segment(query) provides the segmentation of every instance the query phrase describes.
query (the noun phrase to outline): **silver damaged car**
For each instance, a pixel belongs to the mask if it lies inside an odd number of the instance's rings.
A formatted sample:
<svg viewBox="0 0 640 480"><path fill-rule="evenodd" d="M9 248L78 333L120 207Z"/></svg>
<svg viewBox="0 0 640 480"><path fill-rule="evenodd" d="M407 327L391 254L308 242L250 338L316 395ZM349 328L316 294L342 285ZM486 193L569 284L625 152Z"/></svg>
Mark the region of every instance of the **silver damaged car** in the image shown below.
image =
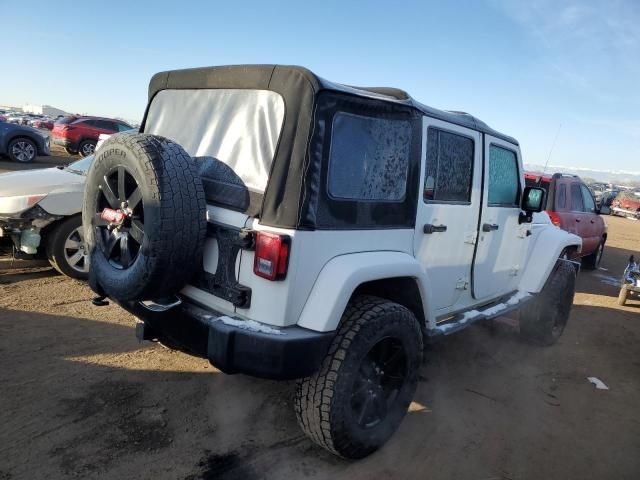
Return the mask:
<svg viewBox="0 0 640 480"><path fill-rule="evenodd" d="M86 279L88 275L87 255L82 227L81 213L86 173L94 157L90 156L64 167L12 172L0 174L0 247L17 258L47 258L53 267L61 273L76 279Z"/></svg>

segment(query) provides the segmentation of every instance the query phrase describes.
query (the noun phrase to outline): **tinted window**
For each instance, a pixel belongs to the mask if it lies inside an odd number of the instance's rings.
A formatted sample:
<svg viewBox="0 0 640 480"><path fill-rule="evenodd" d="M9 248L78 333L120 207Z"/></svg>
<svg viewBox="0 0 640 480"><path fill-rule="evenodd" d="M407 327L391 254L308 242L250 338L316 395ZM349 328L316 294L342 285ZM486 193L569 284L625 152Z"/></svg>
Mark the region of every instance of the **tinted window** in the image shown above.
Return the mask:
<svg viewBox="0 0 640 480"><path fill-rule="evenodd" d="M117 131L117 129L114 124L113 122L105 120L94 120L94 123L97 128L104 129L111 131Z"/></svg>
<svg viewBox="0 0 640 480"><path fill-rule="evenodd" d="M338 112L333 119L328 178L328 191L330 196L343 199L364 200L401 201L405 198L411 143L411 125L409 121L376 118Z"/></svg>
<svg viewBox="0 0 640 480"><path fill-rule="evenodd" d="M474 151L474 143L472 139L462 136L429 127L428 132L424 192L424 201L443 201L470 202Z"/></svg>
<svg viewBox="0 0 640 480"><path fill-rule="evenodd" d="M583 210L583 200L580 185L581 184L573 183L571 185L571 210L579 212Z"/></svg>
<svg viewBox="0 0 640 480"><path fill-rule="evenodd" d="M121 132L131 130L132 128L131 126L126 124L122 124L118 123L119 124L116 124L118 131Z"/></svg>
<svg viewBox="0 0 640 480"><path fill-rule="evenodd" d="M564 183L559 185L558 191L557 208L562 209L566 208L566 183L565 185Z"/></svg>
<svg viewBox="0 0 640 480"><path fill-rule="evenodd" d="M516 154L512 151L494 145L490 145L489 172L488 204L495 206L519 206L519 181L518 164Z"/></svg>
<svg viewBox="0 0 640 480"><path fill-rule="evenodd" d="M595 213L596 208L595 203L592 196L590 191L589 190L585 185L581 185L583 200L584 209L585 211Z"/></svg>
<svg viewBox="0 0 640 480"><path fill-rule="evenodd" d="M77 118L75 117L61 117L56 120L55 123L62 124L66 124L74 122Z"/></svg>

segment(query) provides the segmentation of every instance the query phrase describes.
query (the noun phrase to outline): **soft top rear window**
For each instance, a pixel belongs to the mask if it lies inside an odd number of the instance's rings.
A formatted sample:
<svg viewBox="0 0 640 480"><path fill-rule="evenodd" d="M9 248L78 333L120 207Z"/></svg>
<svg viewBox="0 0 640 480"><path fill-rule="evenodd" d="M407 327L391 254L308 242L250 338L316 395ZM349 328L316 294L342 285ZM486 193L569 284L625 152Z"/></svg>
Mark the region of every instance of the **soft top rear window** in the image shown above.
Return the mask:
<svg viewBox="0 0 640 480"><path fill-rule="evenodd" d="M285 110L284 101L278 92L249 89L167 89L157 93L151 102L145 123L144 132L164 136L177 142L193 157L213 157L230 166L250 190L261 192L265 190L283 122Z"/></svg>

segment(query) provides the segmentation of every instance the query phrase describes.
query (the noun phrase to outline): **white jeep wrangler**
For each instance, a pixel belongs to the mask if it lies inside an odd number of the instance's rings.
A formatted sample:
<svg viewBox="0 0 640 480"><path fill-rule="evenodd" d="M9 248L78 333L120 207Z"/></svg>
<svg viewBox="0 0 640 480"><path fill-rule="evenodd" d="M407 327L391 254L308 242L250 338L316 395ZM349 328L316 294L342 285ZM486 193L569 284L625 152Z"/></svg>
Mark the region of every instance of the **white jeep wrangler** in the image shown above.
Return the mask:
<svg viewBox="0 0 640 480"><path fill-rule="evenodd" d="M532 224L532 214L542 209L544 190L525 186L519 143L466 113L442 111L422 105L400 90L389 88L357 88L329 82L300 67L266 65L218 67L163 72L151 78L148 104L140 134L111 137L99 151L88 173L82 218L90 253L90 285L101 297L108 296L142 320L137 329L138 338L158 341L205 358L222 371L278 379L298 379L294 405L300 426L315 443L347 459L364 457L382 446L402 421L415 391L424 343L527 305L519 314L520 330L524 338L543 345L555 343L565 327L574 295L575 271L564 253L581 247L581 239L546 223Z"/></svg>

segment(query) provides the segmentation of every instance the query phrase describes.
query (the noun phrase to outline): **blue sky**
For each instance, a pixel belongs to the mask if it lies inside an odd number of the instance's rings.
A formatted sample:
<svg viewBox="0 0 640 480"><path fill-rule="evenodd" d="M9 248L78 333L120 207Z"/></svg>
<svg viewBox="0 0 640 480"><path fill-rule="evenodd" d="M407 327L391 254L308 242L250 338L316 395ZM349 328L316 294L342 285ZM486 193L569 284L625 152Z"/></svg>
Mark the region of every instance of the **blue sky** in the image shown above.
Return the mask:
<svg viewBox="0 0 640 480"><path fill-rule="evenodd" d="M69 111L140 119L146 103L146 90L151 74L165 69L239 63L280 63L305 65L329 80L348 84L402 87L423 103L439 108L467 111L520 140L525 162L543 164L560 129L550 164L616 170L640 171L640 1L582 1L537 0L518 2L495 0L460 2L377 2L255 2L177 1L96 2L0 0L0 21L2 36L0 79L0 104L47 103Z"/></svg>

